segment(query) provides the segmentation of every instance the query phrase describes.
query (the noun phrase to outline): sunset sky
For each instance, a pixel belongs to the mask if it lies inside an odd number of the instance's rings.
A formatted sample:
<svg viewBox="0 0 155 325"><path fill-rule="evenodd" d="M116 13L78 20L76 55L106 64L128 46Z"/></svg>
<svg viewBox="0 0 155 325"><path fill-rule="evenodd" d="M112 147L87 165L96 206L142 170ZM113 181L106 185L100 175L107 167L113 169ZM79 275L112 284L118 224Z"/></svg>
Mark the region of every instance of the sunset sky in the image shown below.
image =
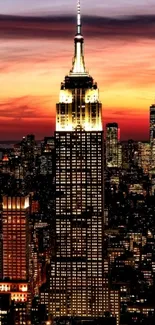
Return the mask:
<svg viewBox="0 0 155 325"><path fill-rule="evenodd" d="M59 98L60 84L71 68L74 51L73 41L76 21L76 0L6 0L0 2L0 127L0 140L20 139L25 134L34 133L39 140L54 133L55 126L55 105ZM103 105L103 116L104 124L108 122L117 122L121 130L121 139L125 140L130 138L143 140L148 139L149 107L154 101L155 95L155 0L110 0L106 1L100 0L93 1L81 0L83 31L85 42L85 61L87 69L98 84L100 91L100 99Z"/></svg>

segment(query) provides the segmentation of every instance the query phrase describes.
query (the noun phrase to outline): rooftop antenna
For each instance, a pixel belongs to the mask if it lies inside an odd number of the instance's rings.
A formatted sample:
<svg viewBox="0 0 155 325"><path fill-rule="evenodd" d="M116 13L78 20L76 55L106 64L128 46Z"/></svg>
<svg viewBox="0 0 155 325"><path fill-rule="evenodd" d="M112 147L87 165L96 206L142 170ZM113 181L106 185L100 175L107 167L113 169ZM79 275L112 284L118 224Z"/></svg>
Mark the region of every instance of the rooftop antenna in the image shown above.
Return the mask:
<svg viewBox="0 0 155 325"><path fill-rule="evenodd" d="M81 7L80 0L77 0L77 34L81 34Z"/></svg>

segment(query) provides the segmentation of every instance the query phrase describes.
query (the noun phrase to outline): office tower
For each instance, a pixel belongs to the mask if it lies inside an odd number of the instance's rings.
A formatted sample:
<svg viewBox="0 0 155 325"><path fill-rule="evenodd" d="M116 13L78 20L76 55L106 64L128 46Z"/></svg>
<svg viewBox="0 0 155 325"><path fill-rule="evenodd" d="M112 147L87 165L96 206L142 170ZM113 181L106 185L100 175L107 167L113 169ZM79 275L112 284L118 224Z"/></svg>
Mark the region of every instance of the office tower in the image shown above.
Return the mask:
<svg viewBox="0 0 155 325"><path fill-rule="evenodd" d="M103 229L103 144L102 115L101 104L99 100L99 92L96 84L85 68L83 46L84 40L81 31L81 25L80 4L78 0L77 21L77 30L74 41L75 45L75 51L72 68L69 74L61 85L60 96L59 102L56 107L56 130L55 134L56 148L56 254L55 259L51 264L51 268L50 287L51 291L50 298L50 312L54 317L67 316L96 316L103 315L105 308L105 297L103 297L102 251Z"/></svg>
<svg viewBox="0 0 155 325"><path fill-rule="evenodd" d="M150 143L144 142L138 142L138 166L144 170L142 171L146 174L148 174L150 169Z"/></svg>
<svg viewBox="0 0 155 325"><path fill-rule="evenodd" d="M150 142L152 143L155 139L155 104L152 104L150 107Z"/></svg>
<svg viewBox="0 0 155 325"><path fill-rule="evenodd" d="M39 161L39 173L43 175L52 175L54 171L53 169L54 163L54 157L55 141L54 137L45 137L43 142L41 144L41 155Z"/></svg>
<svg viewBox="0 0 155 325"><path fill-rule="evenodd" d="M150 106L150 142L151 156L150 165L152 173L155 168L155 104L154 104Z"/></svg>
<svg viewBox="0 0 155 325"><path fill-rule="evenodd" d="M118 167L118 124L116 123L108 123L106 126L106 166L109 167Z"/></svg>
<svg viewBox="0 0 155 325"><path fill-rule="evenodd" d="M37 145L35 140L35 136L32 134L31 134L24 137L23 138L20 144L20 148L21 162L23 169L24 167L24 172L27 173L25 172L35 173L35 158L37 155Z"/></svg>
<svg viewBox="0 0 155 325"><path fill-rule="evenodd" d="M28 197L20 196L13 197L7 196L3 196L3 209L2 222L3 244L3 277L12 280L28 280L28 235L29 237L28 228L28 215L29 199Z"/></svg>
<svg viewBox="0 0 155 325"><path fill-rule="evenodd" d="M123 142L122 145L122 166L124 169L128 169L134 166L137 166L138 164L138 142L135 142L135 141L131 139L126 142Z"/></svg>

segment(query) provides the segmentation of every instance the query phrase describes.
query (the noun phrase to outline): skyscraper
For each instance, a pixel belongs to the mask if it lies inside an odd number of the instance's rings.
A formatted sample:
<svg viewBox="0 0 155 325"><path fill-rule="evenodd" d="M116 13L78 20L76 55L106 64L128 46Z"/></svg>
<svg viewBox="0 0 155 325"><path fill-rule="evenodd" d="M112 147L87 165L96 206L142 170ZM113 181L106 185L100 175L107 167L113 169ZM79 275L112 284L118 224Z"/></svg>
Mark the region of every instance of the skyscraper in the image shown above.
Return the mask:
<svg viewBox="0 0 155 325"><path fill-rule="evenodd" d="M118 167L118 124L116 123L108 123L106 126L106 166L109 167Z"/></svg>
<svg viewBox="0 0 155 325"><path fill-rule="evenodd" d="M103 233L103 142L102 119L102 106L99 100L99 92L96 84L85 68L83 47L84 41L81 31L80 1L78 1L77 14L77 31L74 39L75 51L72 68L69 74L61 85L59 102L56 106L56 130L55 134L56 148L56 245L57 249L55 259L51 264L50 291L50 311L53 316L96 316L103 315L107 302L104 296L103 300L103 272L102 255Z"/></svg>
<svg viewBox="0 0 155 325"><path fill-rule="evenodd" d="M3 278L6 278L12 281L16 280L20 282L20 280L24 281L28 281L28 248L29 250L28 241L28 235L29 237L28 228L28 216L29 198L22 196L15 197L3 196L3 211L2 222L3 244Z"/></svg>
<svg viewBox="0 0 155 325"><path fill-rule="evenodd" d="M138 166L143 169L143 172L147 174L149 173L150 167L150 143L144 142L138 142Z"/></svg>
<svg viewBox="0 0 155 325"><path fill-rule="evenodd" d="M155 104L154 104L150 106L150 143L151 157L151 161L150 165L151 167L151 171L152 173L154 168L155 170Z"/></svg>
<svg viewBox="0 0 155 325"><path fill-rule="evenodd" d="M155 138L155 104L152 104L150 107L150 142L152 142Z"/></svg>

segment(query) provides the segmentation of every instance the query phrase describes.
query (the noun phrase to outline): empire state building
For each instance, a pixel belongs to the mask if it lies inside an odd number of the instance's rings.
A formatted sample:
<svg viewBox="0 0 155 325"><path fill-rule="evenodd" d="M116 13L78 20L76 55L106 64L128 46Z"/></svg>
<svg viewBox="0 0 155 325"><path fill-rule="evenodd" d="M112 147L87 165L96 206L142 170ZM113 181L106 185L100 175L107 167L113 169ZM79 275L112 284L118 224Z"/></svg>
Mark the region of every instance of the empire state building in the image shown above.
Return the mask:
<svg viewBox="0 0 155 325"><path fill-rule="evenodd" d="M75 51L71 70L64 80L61 84L59 103L56 106L56 130L55 134L56 148L56 252L55 258L51 263L50 290L50 312L54 317L69 316L89 316L93 317L102 316L105 310L105 300L103 286L103 258L102 254L103 244L103 142L102 119L102 106L99 100L99 93L97 85L86 70L84 59L84 39L82 35L81 26L80 1L78 1L77 12L77 29L74 41Z"/></svg>

